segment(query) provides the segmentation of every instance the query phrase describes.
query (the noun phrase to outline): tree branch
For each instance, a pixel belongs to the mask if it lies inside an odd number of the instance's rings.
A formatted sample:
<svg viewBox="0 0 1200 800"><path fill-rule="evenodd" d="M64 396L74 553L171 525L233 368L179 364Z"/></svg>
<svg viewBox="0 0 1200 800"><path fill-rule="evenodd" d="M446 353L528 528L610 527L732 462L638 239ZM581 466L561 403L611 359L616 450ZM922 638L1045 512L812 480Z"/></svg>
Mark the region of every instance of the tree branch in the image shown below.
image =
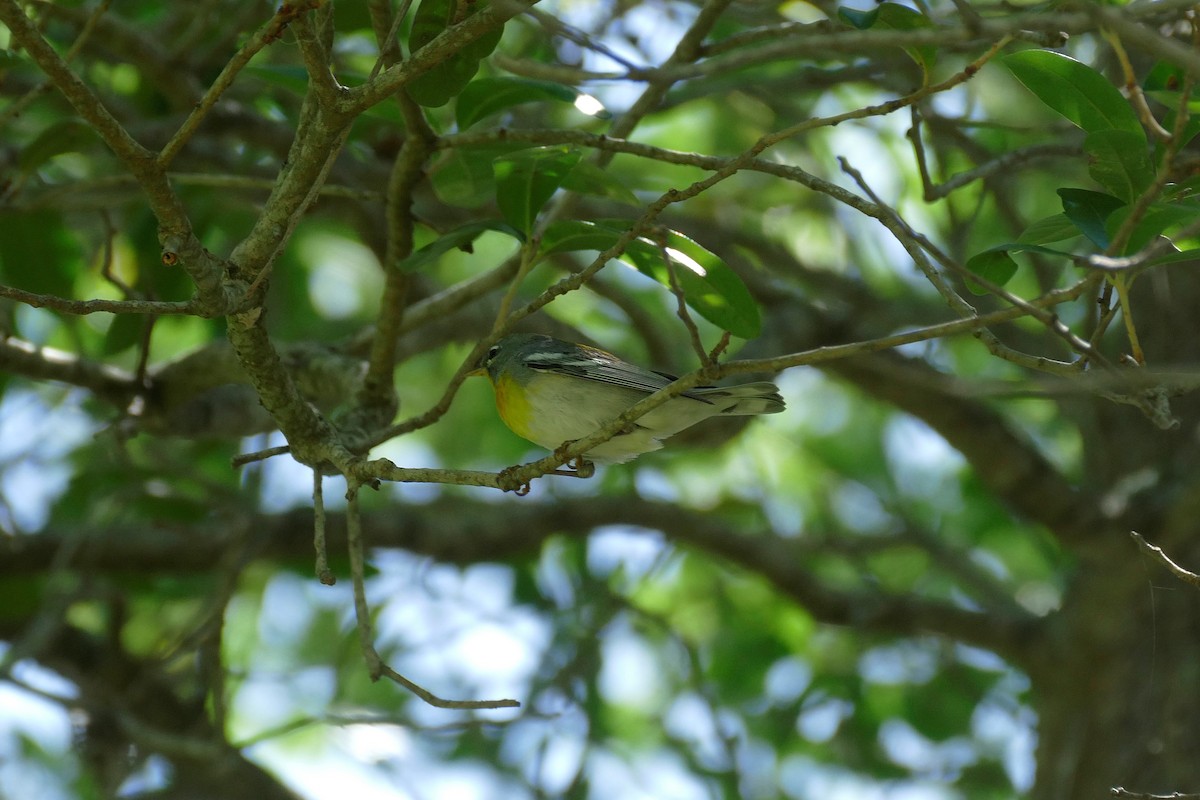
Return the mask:
<svg viewBox="0 0 1200 800"><path fill-rule="evenodd" d="M871 589L845 590L828 586L806 565L821 548L818 542L781 538L766 530L740 533L716 516L625 497L560 500L552 505L479 503L459 497L407 508L402 516L386 510L361 515L362 538L376 548L397 547L458 564L504 560L532 553L551 535L586 536L597 527L620 524L664 533L671 539L763 576L782 594L796 601L823 623L854 626L896 636L938 634L988 649L1018 662L1024 658L1024 646L1038 619L1010 608L977 611L926 598L885 594ZM214 536L210 525L202 531L124 527L87 532L73 557L71 567L93 571L154 572L190 572L210 570L247 528L255 530L261 544L256 557L271 557L311 568L311 541L294 534L311 523L309 511L247 520L241 526L230 525ZM64 534L49 531L37 536L0 540L0 575L34 573L50 562ZM345 532L330 525L327 533L331 548L343 547Z"/></svg>
<svg viewBox="0 0 1200 800"><path fill-rule="evenodd" d="M1175 562L1159 547L1150 543L1135 531L1131 531L1130 535L1141 549L1150 555L1178 578L1193 587L1200 588L1200 575L1183 568Z"/></svg>
<svg viewBox="0 0 1200 800"><path fill-rule="evenodd" d="M155 155L135 140L41 35L14 0L0 0L0 20L7 25L15 42L26 50L69 102L96 132L139 182L159 222L159 237L165 251L171 254L171 264L178 257L198 288L202 304L214 313L219 313L229 305L221 281L223 270L221 262L204 248L196 237L180 200L170 185L165 172L158 164Z"/></svg>
<svg viewBox="0 0 1200 800"><path fill-rule="evenodd" d="M39 347L27 342L12 338L0 338L0 371L23 376L30 379L56 381L88 389L99 398L123 408L130 402L140 389L133 374L117 368L85 360L72 353L46 347Z"/></svg>

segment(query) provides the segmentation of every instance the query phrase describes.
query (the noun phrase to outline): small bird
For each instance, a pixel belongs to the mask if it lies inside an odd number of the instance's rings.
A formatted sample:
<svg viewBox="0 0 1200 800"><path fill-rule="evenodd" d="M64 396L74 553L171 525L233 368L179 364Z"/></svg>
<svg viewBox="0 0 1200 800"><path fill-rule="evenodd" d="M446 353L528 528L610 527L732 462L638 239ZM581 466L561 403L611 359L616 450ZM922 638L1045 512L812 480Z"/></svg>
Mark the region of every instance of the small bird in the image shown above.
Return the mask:
<svg viewBox="0 0 1200 800"><path fill-rule="evenodd" d="M503 421L515 434L550 450L590 434L640 400L674 381L672 375L641 368L605 351L543 335L519 333L506 336L490 348L477 371L485 373L494 387L497 409ZM662 447L663 440L707 418L724 415L752 415L782 412L786 404L773 383L761 382L724 387L696 387L673 398L632 422L629 429L583 454L588 462L621 463Z"/></svg>

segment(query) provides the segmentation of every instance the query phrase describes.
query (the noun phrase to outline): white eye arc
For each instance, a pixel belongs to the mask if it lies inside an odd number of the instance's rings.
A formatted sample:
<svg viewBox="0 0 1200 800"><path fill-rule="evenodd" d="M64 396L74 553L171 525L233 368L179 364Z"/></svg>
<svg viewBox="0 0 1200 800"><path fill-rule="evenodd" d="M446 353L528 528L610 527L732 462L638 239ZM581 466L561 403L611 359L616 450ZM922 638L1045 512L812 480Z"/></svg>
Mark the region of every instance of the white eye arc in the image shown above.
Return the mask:
<svg viewBox="0 0 1200 800"><path fill-rule="evenodd" d="M499 345L494 345L490 347L485 358L485 364L489 364L494 361L500 350Z"/></svg>

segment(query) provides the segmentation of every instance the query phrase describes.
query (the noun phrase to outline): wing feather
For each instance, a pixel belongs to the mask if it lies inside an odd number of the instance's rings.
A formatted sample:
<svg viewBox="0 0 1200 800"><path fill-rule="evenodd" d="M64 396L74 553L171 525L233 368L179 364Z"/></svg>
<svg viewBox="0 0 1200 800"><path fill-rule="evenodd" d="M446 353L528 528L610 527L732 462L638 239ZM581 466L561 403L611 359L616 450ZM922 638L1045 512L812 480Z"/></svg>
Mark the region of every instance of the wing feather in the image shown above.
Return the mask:
<svg viewBox="0 0 1200 800"><path fill-rule="evenodd" d="M604 351L579 345L588 355L575 360L558 355L546 358L544 366L539 364L536 356L526 359L526 364L529 368L560 372L577 377L618 386L650 394L666 386L675 380L675 376L642 368L624 361ZM680 395L706 403L712 402L690 391Z"/></svg>

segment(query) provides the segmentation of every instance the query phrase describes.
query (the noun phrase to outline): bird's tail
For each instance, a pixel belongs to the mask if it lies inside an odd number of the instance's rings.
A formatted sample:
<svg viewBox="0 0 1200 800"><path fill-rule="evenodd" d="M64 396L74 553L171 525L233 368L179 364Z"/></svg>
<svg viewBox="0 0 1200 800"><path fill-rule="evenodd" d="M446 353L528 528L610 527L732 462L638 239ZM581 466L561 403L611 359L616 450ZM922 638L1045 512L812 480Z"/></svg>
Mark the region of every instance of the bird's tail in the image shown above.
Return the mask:
<svg viewBox="0 0 1200 800"><path fill-rule="evenodd" d="M759 382L732 386L699 388L690 393L707 402L713 403L721 409L718 413L724 415L755 415L781 412L785 410L785 403L776 386L769 382Z"/></svg>

